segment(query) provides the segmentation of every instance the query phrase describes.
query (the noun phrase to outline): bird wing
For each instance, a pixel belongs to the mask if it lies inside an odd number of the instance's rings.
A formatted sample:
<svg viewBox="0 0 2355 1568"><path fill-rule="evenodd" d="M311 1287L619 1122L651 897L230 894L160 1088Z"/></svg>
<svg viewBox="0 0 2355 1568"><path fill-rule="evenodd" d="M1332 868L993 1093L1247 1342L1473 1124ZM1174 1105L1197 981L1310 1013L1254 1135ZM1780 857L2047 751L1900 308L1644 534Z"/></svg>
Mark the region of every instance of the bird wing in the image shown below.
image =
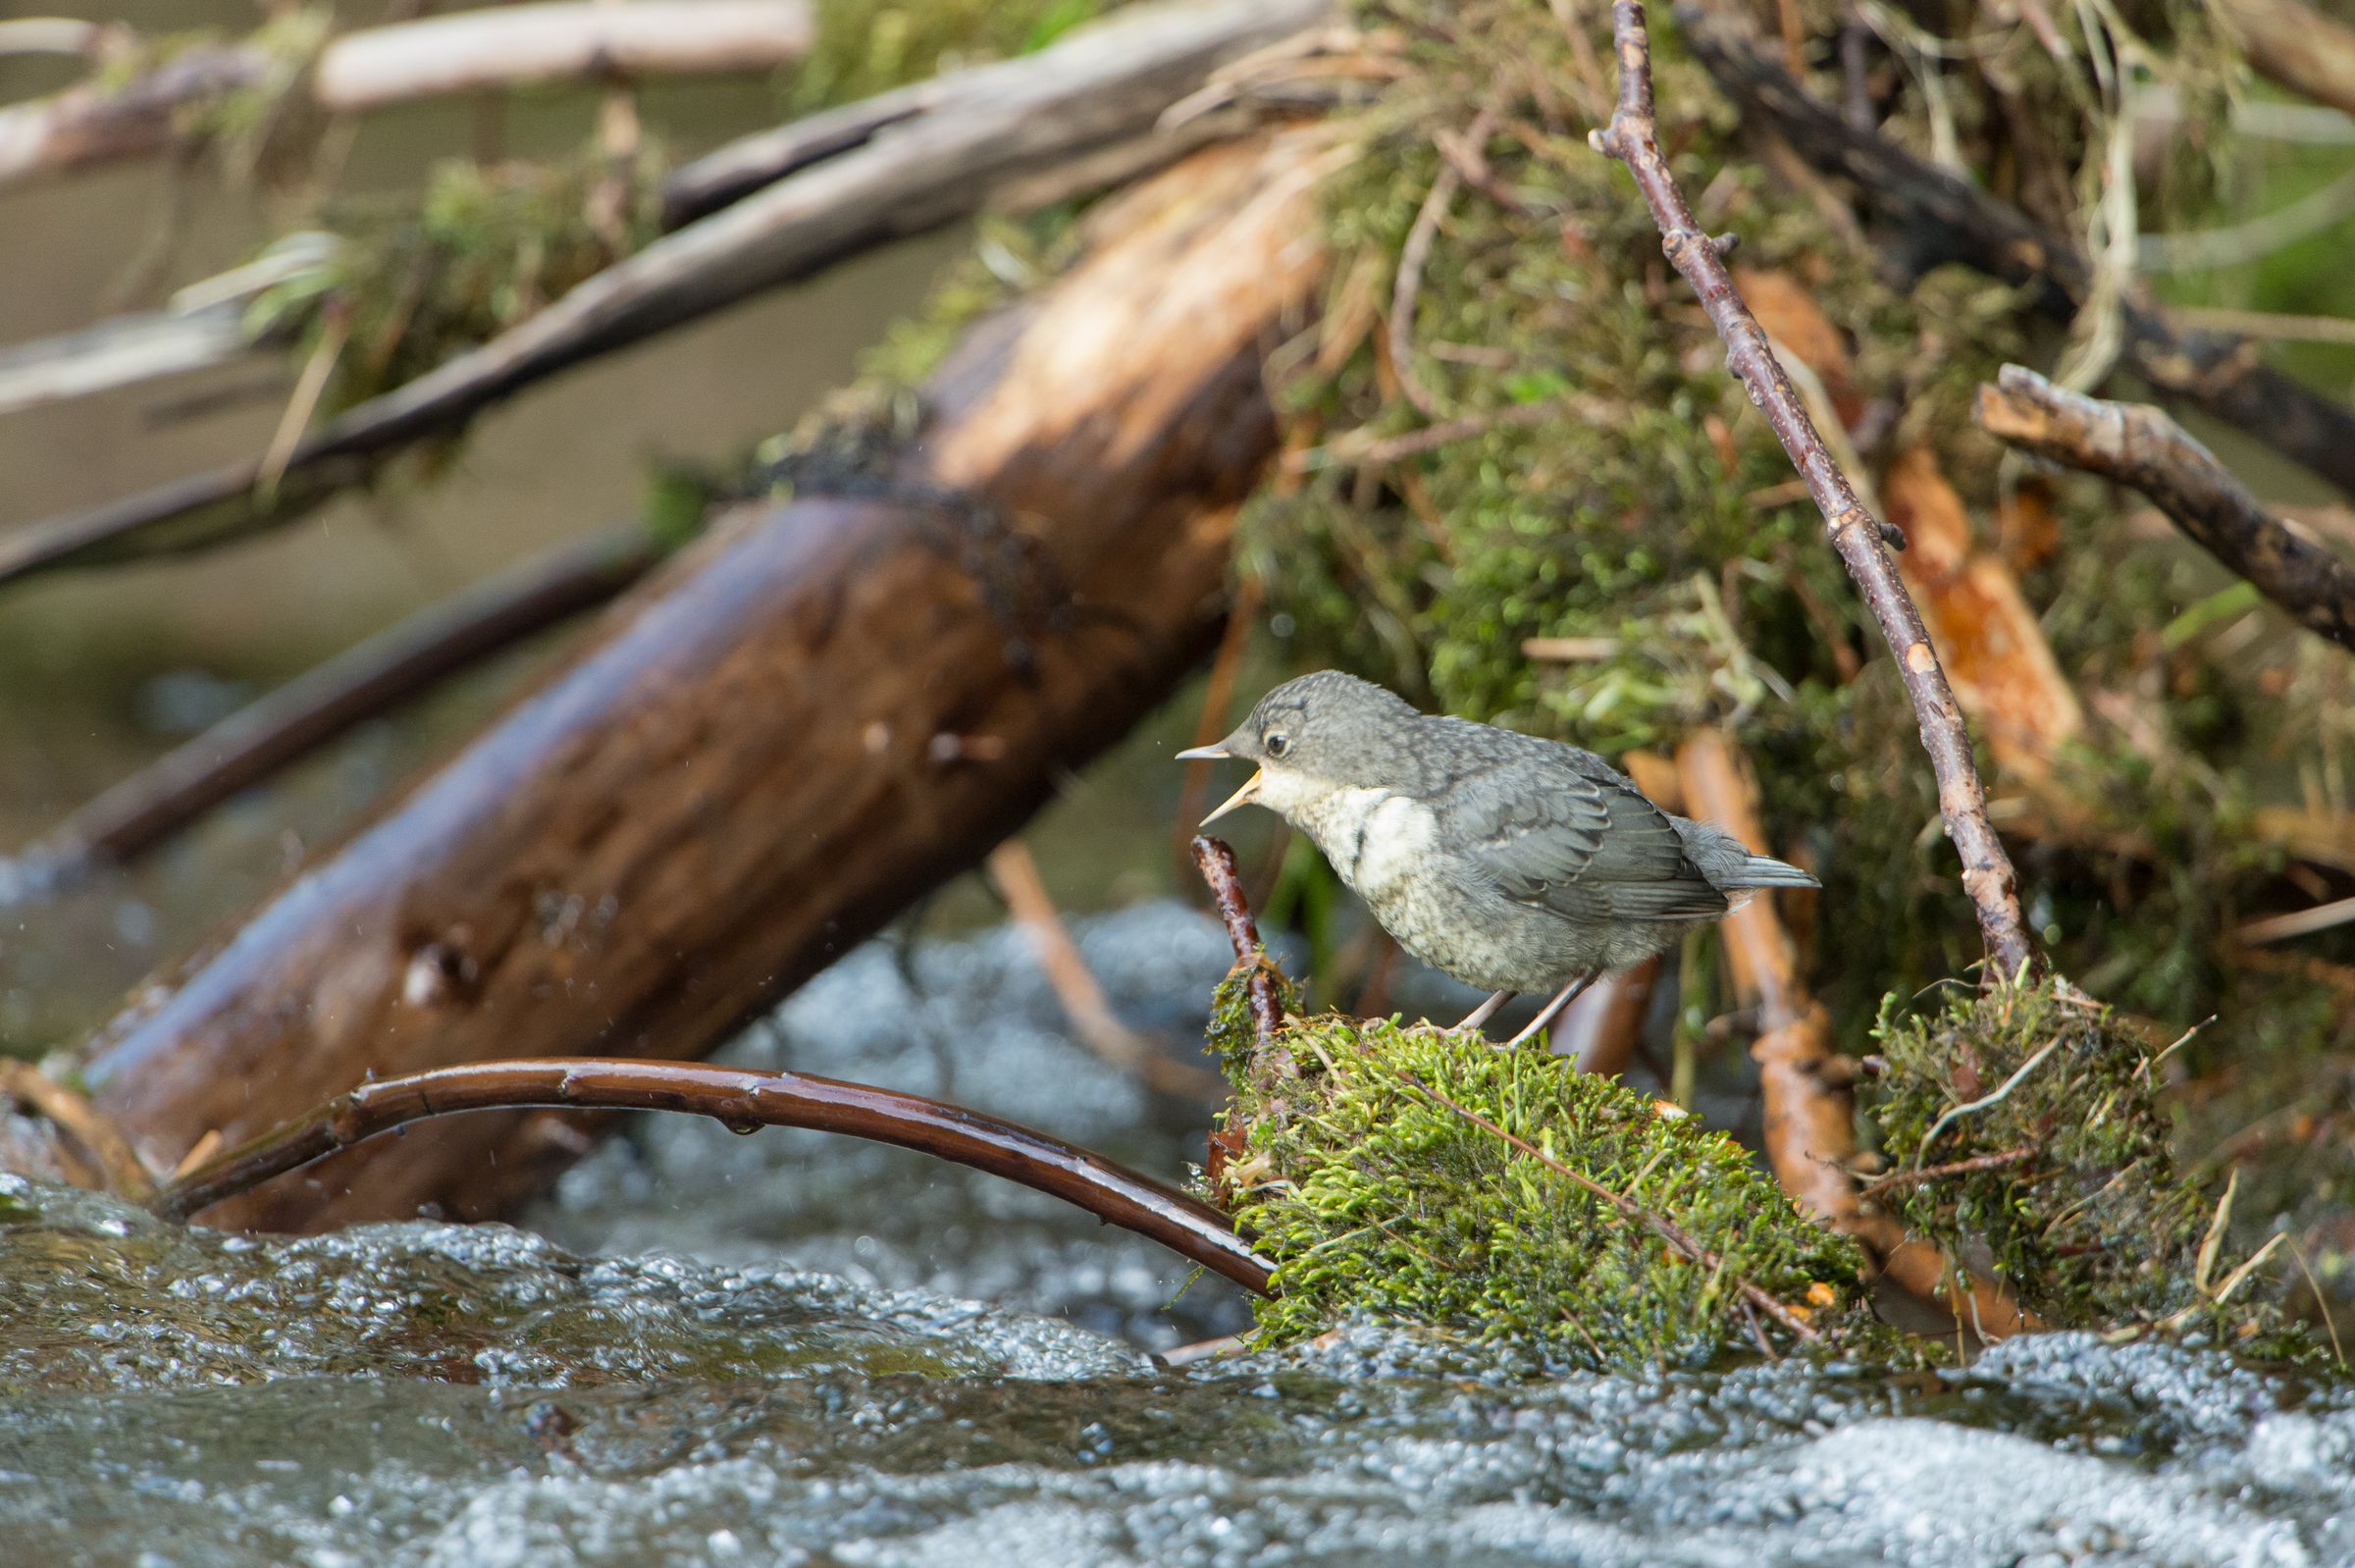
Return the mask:
<svg viewBox="0 0 2355 1568"><path fill-rule="evenodd" d="M1666 920L1715 917L1728 909L1728 899L1694 865L1668 814L1597 759L1591 772L1552 758L1516 760L1463 779L1451 793L1447 841L1466 847L1473 861L1506 896L1571 918Z"/></svg>

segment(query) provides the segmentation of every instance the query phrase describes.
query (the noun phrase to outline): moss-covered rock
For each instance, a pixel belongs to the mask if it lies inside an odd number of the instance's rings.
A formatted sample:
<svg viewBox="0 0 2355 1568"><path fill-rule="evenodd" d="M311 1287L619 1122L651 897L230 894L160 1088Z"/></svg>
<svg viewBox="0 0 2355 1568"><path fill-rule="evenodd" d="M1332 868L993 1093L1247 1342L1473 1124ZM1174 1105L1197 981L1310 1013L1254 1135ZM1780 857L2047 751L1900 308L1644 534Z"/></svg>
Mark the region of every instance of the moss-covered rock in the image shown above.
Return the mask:
<svg viewBox="0 0 2355 1568"><path fill-rule="evenodd" d="M1878 1332L1857 1295L1861 1255L1801 1214L1739 1145L1675 1109L1543 1052L1498 1050L1474 1034L1328 1016L1293 1024L1280 1041L1293 1071L1236 1071L1237 1096L1225 1124L1241 1132L1242 1153L1227 1162L1222 1180L1238 1224L1277 1266L1277 1293L1256 1307L1264 1342L1297 1341L1353 1319L1421 1326L1467 1336L1529 1342L1563 1360L1602 1368L1693 1362L1765 1341L1784 1351L1803 1342L1785 1321L1753 1304L1745 1286L1763 1291L1829 1344L1850 1345ZM1626 1202L1624 1209L1577 1179L1580 1176ZM1230 1071L1249 1057L1230 1048Z"/></svg>

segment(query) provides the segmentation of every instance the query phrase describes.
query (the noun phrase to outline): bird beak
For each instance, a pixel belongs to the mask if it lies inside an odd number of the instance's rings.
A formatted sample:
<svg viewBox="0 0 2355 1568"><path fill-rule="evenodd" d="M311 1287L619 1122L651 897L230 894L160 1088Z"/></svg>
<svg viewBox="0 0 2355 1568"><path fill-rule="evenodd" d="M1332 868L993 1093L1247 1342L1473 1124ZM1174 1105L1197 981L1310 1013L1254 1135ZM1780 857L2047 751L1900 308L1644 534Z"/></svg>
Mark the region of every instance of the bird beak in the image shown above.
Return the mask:
<svg viewBox="0 0 2355 1568"><path fill-rule="evenodd" d="M1233 754L1222 743L1189 749L1176 754L1176 759L1190 761L1203 761L1225 759L1231 758Z"/></svg>
<svg viewBox="0 0 2355 1568"><path fill-rule="evenodd" d="M1205 817L1199 825L1204 827L1237 808L1254 802L1265 772L1255 771L1251 778L1230 798Z"/></svg>

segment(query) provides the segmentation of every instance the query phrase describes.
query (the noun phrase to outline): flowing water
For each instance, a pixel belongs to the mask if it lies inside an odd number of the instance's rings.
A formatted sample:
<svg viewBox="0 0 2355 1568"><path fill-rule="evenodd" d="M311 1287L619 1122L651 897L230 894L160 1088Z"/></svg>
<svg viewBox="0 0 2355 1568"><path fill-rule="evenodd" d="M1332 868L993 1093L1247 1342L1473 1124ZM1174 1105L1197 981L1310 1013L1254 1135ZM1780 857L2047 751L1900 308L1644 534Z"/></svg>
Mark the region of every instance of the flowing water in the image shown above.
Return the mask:
<svg viewBox="0 0 2355 1568"><path fill-rule="evenodd" d="M1138 1241L1000 1181L849 1140L647 1117L577 1171L523 1229L409 1223L288 1241L170 1227L109 1200L6 1178L0 1194L0 1563L180 1565L817 1564L1114 1568L1123 1564L2319 1564L2355 1562L2355 1389L2202 1352L2054 1335L2000 1347L1965 1373L1897 1376L1857 1368L1747 1365L1617 1377L1552 1372L1502 1353L1358 1328L1313 1347L1167 1366L1151 1352L1239 1325L1237 1297ZM1201 1110L1152 1097L1071 1042L1018 937L1003 932L898 953L872 945L814 982L731 1051L732 1060L839 1072L968 1100L1172 1174L1198 1145ZM1086 923L1084 952L1127 1019L1178 1041L1229 957L1207 919L1161 903Z"/></svg>

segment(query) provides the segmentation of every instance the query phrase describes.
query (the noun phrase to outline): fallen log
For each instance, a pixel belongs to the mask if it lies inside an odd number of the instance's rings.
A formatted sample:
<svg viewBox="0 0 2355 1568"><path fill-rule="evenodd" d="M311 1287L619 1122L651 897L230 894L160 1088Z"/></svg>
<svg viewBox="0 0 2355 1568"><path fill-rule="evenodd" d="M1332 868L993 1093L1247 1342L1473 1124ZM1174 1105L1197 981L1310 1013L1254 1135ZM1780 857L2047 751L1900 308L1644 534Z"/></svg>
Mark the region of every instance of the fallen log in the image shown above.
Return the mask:
<svg viewBox="0 0 2355 1568"><path fill-rule="evenodd" d="M697 1056L939 881L969 866L1050 796L1056 778L1125 732L1216 639L1232 520L1277 440L1261 378L1264 352L1310 301L1325 264L1311 198L1330 137L1307 130L1206 151L1105 205L1083 260L1037 298L979 325L931 381L922 432L839 496L811 477L791 501L729 516L614 609L587 649L379 819L103 1030L80 1064L92 1099L161 1170L210 1134L235 1144L371 1075L555 1053ZM425 1211L477 1217L508 1209L588 1146L570 1113L484 1114L343 1153L222 1207L223 1223L294 1229ZM993 759L940 736L991 737Z"/></svg>

